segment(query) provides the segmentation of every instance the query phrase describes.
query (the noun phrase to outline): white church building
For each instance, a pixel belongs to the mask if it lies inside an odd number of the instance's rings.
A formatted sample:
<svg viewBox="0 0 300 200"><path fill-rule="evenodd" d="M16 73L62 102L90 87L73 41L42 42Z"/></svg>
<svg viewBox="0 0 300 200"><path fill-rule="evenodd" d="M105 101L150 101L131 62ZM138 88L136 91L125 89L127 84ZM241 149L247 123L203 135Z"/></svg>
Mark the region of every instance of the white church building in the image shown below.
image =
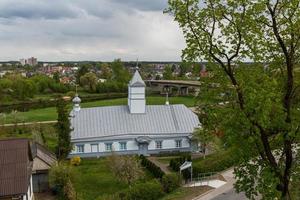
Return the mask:
<svg viewBox="0 0 300 200"><path fill-rule="evenodd" d="M71 142L74 147L69 156L92 157L96 157L108 155L113 151L119 154L141 154L146 155L157 154L165 152L178 152L191 151L192 147L191 137L195 127L198 127L200 123L198 117L188 108L184 104L170 105L147 105L145 97L145 84L137 70L128 85L128 105L99 107L89 108L80 108L80 99L77 95L73 100L74 108L71 112L71 126L73 130L71 134Z"/></svg>

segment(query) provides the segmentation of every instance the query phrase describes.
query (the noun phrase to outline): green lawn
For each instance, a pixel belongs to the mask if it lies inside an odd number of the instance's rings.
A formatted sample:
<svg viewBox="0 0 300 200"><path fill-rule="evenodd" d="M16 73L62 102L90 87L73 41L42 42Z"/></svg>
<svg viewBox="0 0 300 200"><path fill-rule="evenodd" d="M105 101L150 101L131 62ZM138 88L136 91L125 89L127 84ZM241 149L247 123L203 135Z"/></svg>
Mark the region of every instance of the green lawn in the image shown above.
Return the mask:
<svg viewBox="0 0 300 200"><path fill-rule="evenodd" d="M37 109L31 110L27 112L20 112L15 115L10 114L6 114L4 118L0 118L0 124L7 123L13 123L14 121L23 122L30 122L47 121L56 120L57 116L55 107L48 107L50 108ZM126 105L127 103L127 98L117 98L119 99L102 100L90 102L85 102L81 103L81 107L85 108L90 107L107 106L122 105ZM190 107L194 106L195 100L193 97L171 97L169 98L170 104L184 104L189 107ZM165 97L157 96L153 97L147 97L146 101L148 105L160 105L165 103ZM71 108L71 103L70 105L70 110Z"/></svg>
<svg viewBox="0 0 300 200"><path fill-rule="evenodd" d="M74 167L74 178L73 183L78 196L82 199L95 199L102 195L113 194L119 191L128 187L127 185L117 180L110 171L105 158L99 159L86 159L82 160L81 166Z"/></svg>

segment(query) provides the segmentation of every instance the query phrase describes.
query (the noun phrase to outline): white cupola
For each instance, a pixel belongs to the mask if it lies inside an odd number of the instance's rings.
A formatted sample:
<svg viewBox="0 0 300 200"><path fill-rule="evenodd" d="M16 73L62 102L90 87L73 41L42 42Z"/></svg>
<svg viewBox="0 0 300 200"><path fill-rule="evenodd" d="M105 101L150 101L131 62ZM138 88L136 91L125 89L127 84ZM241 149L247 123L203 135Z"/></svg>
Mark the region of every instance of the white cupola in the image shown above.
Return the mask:
<svg viewBox="0 0 300 200"><path fill-rule="evenodd" d="M77 112L80 111L80 107L81 99L79 98L77 92L76 94L72 101L74 105L73 106L73 110Z"/></svg>
<svg viewBox="0 0 300 200"><path fill-rule="evenodd" d="M145 84L141 77L140 73L139 72L137 67L136 70L131 80L128 85L128 105L130 113L135 114L142 114L146 112L146 108L145 91Z"/></svg>

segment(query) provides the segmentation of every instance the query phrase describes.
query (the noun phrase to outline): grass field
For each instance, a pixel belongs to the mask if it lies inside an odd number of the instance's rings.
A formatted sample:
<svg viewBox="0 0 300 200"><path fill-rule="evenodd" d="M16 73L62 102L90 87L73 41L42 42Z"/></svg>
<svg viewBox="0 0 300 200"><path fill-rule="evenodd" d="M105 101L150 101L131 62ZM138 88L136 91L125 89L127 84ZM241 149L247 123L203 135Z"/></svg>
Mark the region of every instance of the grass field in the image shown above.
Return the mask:
<svg viewBox="0 0 300 200"><path fill-rule="evenodd" d="M1 117L0 120L0 124L13 123L16 121L21 122L27 122L50 121L55 120L57 119L56 108L54 107L51 107L47 108L31 110L27 112L19 112L16 114L6 114L5 117ZM126 105L127 103L127 98L117 98L119 99L102 100L90 102L85 102L81 103L81 107L85 108L90 107L107 106L122 105ZM194 105L195 99L192 97L171 97L169 98L170 104L184 104L189 107L195 106ZM156 96L154 97L147 97L146 101L148 105L161 105L165 103L165 97ZM71 103L69 106L70 110L71 108Z"/></svg>
<svg viewBox="0 0 300 200"><path fill-rule="evenodd" d="M128 187L127 185L117 180L110 171L107 163L106 159L102 158L103 159L90 159L82 160L81 166L74 167L74 178L73 183L78 196L81 199L95 199L102 195L112 194L117 192Z"/></svg>

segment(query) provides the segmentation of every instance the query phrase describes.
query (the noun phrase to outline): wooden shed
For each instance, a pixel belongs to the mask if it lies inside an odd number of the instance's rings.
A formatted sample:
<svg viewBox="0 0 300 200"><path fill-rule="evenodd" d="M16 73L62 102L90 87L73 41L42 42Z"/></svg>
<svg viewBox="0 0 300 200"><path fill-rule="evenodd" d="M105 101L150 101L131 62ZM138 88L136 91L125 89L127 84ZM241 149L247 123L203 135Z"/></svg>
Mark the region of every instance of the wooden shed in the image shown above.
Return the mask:
<svg viewBox="0 0 300 200"><path fill-rule="evenodd" d="M49 185L48 174L49 170L53 165L57 163L57 160L54 154L47 149L43 146L38 143L34 142L31 146L32 154L33 158L32 179L33 177L33 191L36 192L44 192L49 190Z"/></svg>

